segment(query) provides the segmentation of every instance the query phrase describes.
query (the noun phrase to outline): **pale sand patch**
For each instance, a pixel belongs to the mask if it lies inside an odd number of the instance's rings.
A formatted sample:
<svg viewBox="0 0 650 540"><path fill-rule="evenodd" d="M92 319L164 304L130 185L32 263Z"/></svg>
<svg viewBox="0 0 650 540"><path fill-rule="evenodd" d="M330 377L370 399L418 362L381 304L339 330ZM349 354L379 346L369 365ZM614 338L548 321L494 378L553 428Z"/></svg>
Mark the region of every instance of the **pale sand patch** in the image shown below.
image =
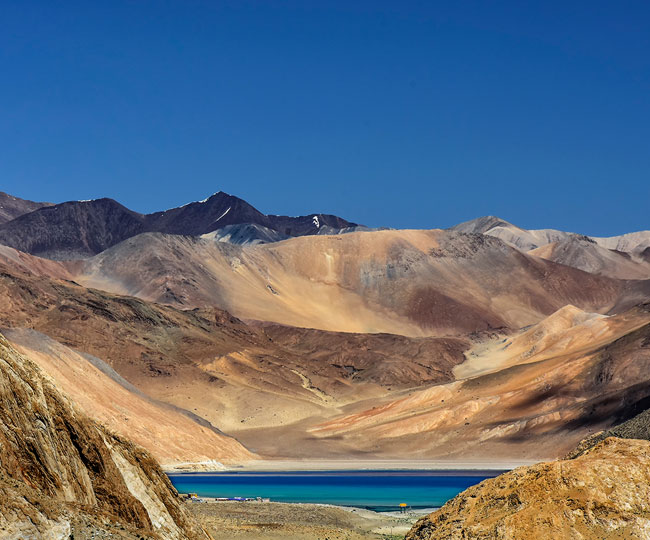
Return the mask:
<svg viewBox="0 0 650 540"><path fill-rule="evenodd" d="M261 460L245 462L237 465L226 466L226 471L258 471L273 472L296 471L334 471L357 470L373 470L384 471L388 470L411 471L425 470L430 471L484 471L488 472L510 470L519 466L535 464L539 460L496 460L492 459L480 460L390 460Z"/></svg>

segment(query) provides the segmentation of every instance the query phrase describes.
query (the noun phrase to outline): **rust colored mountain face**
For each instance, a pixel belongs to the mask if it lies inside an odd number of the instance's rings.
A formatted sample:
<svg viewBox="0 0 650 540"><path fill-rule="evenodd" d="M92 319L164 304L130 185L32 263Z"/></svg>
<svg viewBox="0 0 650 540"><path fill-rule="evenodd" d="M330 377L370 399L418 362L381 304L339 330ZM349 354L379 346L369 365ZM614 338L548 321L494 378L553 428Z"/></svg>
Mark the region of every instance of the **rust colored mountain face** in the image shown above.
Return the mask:
<svg viewBox="0 0 650 540"><path fill-rule="evenodd" d="M2 224L12 220L24 214L26 214L44 207L51 206L52 203L30 201L15 197L0 191L0 224Z"/></svg>
<svg viewBox="0 0 650 540"><path fill-rule="evenodd" d="M479 540L498 539L536 540L541 538L566 539L580 538L587 540L646 538L650 523L650 473L647 464L650 457L650 442L608 438L576 459L558 461L520 468L481 483L466 490L432 514L419 520L406 536L406 540L451 540L462 538Z"/></svg>
<svg viewBox="0 0 650 540"><path fill-rule="evenodd" d="M69 538L84 529L110 533L122 529L116 536L138 538L142 536L163 539L179 539L204 537L186 514L173 487L151 456L140 448L110 433L74 408L42 374L36 365L13 349L0 335L0 495L0 527L3 536L18 538Z"/></svg>
<svg viewBox="0 0 650 540"><path fill-rule="evenodd" d="M84 285L185 308L215 306L230 311L239 318L269 321L287 325L357 333L384 332L411 336L467 334L473 332L516 329L536 322L569 303L586 310L604 313L622 310L649 296L650 282L627 282L591 274L525 254L489 236L440 231L380 231L348 234L341 236L303 237L272 244L240 247L204 240L149 234L130 239L71 269L75 280Z"/></svg>
<svg viewBox="0 0 650 540"><path fill-rule="evenodd" d="M264 330L273 342L297 357L307 358L340 371L336 375L350 381L363 381L397 389L406 389L415 386L435 384L451 380L453 376L453 368L464 360L463 351L469 347L468 340L453 338L410 338L389 334L364 334L336 333L273 325L267 325Z"/></svg>

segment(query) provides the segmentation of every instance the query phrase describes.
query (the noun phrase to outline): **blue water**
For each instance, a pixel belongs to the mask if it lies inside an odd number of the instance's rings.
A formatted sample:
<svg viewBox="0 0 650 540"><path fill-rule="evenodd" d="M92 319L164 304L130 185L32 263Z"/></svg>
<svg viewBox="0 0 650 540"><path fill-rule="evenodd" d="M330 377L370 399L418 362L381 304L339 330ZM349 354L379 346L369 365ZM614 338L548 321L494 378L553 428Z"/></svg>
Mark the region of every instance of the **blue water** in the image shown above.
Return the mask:
<svg viewBox="0 0 650 540"><path fill-rule="evenodd" d="M497 476L498 472L400 471L338 471L334 472L301 472L273 473L268 472L196 473L169 474L171 481L180 493L196 493L200 496L213 497L266 497L279 502L322 503L369 508L378 511L388 511L398 509L401 502L413 508L424 508L439 507L465 489L489 477Z"/></svg>

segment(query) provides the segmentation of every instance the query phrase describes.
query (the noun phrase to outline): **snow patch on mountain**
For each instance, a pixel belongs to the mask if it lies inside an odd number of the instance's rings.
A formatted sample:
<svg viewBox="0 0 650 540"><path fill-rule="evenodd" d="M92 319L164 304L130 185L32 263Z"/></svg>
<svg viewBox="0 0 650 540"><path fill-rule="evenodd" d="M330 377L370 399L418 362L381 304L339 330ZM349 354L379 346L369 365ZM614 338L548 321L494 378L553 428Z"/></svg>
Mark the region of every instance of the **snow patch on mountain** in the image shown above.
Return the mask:
<svg viewBox="0 0 650 540"><path fill-rule="evenodd" d="M215 221L217 221L221 220L224 216L228 214L232 207L228 207L228 209Z"/></svg>

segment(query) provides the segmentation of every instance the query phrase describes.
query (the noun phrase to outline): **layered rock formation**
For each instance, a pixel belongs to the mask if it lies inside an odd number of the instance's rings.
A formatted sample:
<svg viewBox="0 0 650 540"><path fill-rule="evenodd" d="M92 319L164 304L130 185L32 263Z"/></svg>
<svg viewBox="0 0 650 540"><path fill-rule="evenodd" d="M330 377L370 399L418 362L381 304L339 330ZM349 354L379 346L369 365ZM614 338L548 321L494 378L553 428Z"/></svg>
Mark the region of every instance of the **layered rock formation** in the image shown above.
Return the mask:
<svg viewBox="0 0 650 540"><path fill-rule="evenodd" d="M4 538L79 538L101 533L127 538L185 539L206 537L187 515L173 487L151 456L139 447L111 433L82 414L44 377L36 365L13 349L4 337L0 336L0 535Z"/></svg>
<svg viewBox="0 0 650 540"><path fill-rule="evenodd" d="M650 443L646 441L608 438L575 459L557 461L519 468L469 488L447 503L439 510L419 520L407 535L405 540L500 540L574 539L589 540L647 538L650 531Z"/></svg>

